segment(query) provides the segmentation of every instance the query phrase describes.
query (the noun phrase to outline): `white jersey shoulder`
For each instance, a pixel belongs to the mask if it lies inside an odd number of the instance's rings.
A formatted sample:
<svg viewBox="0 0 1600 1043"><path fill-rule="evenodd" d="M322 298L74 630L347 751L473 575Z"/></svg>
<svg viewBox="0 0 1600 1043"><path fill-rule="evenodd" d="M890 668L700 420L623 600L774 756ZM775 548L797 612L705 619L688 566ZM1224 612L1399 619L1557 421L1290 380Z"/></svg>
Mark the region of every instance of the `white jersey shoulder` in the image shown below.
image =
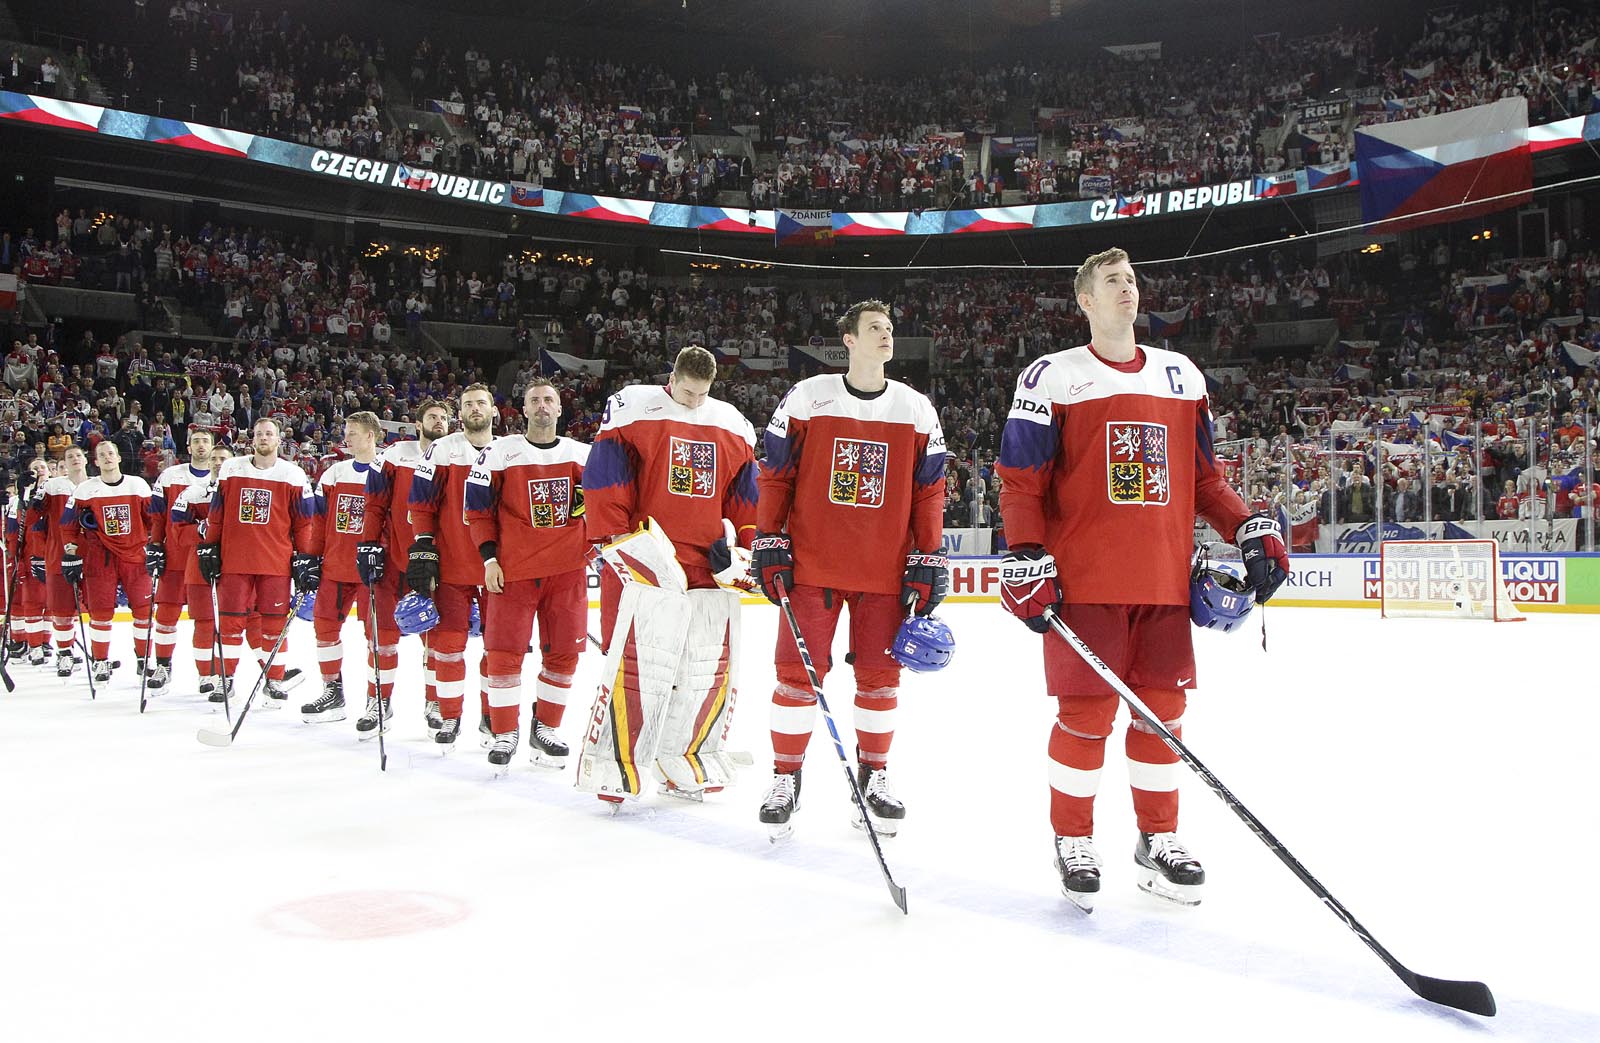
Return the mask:
<svg viewBox="0 0 1600 1043"><path fill-rule="evenodd" d="M859 420L911 424L919 433L932 435L940 430L937 413L928 397L901 381L889 379L882 394L867 399L851 392L842 374L824 374L805 379L795 384L774 413L768 430L781 436L785 434L788 419L808 421L824 417L836 417Z"/></svg>
<svg viewBox="0 0 1600 1043"><path fill-rule="evenodd" d="M80 484L73 481L68 477L63 475L54 477L48 480L43 489L45 496L63 496L71 498Z"/></svg>
<svg viewBox="0 0 1600 1043"><path fill-rule="evenodd" d="M477 461L487 447L481 449L473 445L468 439L466 433L457 431L435 441L422 459L434 466L471 466Z"/></svg>
<svg viewBox="0 0 1600 1043"><path fill-rule="evenodd" d="M164 469L158 477L154 488L164 492L168 489L181 489L197 482L205 482L210 476L209 471L206 475L196 476L193 472L189 463L178 463Z"/></svg>
<svg viewBox="0 0 1600 1043"><path fill-rule="evenodd" d="M662 385L631 385L613 394L608 401L600 431L614 430L639 422L674 421L694 425L719 427L741 437L753 448L755 440L753 425L730 403L709 396L701 406L691 409L676 402Z"/></svg>
<svg viewBox="0 0 1600 1043"><path fill-rule="evenodd" d="M347 458L338 461L327 468L319 478L318 487L320 489L342 484L349 485L353 484L365 486L368 472L372 465L361 466L355 459Z"/></svg>
<svg viewBox="0 0 1600 1043"><path fill-rule="evenodd" d="M146 500L151 496L150 488L143 478L125 475L117 484L113 485L107 483L97 476L89 478L74 491L74 500L81 502L93 499L133 496Z"/></svg>
<svg viewBox="0 0 1600 1043"><path fill-rule="evenodd" d="M310 490L310 479L306 472L296 464L280 458L264 470L255 466L252 455L241 455L224 461L218 473L219 482L231 479L277 482Z"/></svg>
<svg viewBox="0 0 1600 1043"><path fill-rule="evenodd" d="M590 445L565 437L558 437L554 445L545 447L534 446L523 434L501 436L493 442L483 461L488 467L501 469L530 464L549 465L565 463L577 463L580 467L586 463Z"/></svg>
<svg viewBox="0 0 1600 1043"><path fill-rule="evenodd" d="M420 441L414 440L405 440L388 445L381 450L375 466L380 466L385 463L414 470L423 457Z"/></svg>
<svg viewBox="0 0 1600 1043"><path fill-rule="evenodd" d="M1202 372L1186 355L1164 349L1141 346L1146 362L1137 372L1124 372L1110 366L1093 353L1088 346L1080 346L1041 356L1019 374L1010 417L1049 423L1049 405L1075 405L1127 395L1194 401L1204 398L1207 390Z"/></svg>

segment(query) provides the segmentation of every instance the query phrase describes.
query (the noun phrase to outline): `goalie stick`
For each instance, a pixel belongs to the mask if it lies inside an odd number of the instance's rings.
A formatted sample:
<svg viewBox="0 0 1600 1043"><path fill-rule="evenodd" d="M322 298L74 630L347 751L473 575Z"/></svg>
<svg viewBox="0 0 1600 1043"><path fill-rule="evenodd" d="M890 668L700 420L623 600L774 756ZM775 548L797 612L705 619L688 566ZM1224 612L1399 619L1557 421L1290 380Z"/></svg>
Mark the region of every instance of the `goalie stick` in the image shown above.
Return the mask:
<svg viewBox="0 0 1600 1043"><path fill-rule="evenodd" d="M893 900L903 914L908 914L906 890L895 882L884 857L882 848L838 731L828 706L807 645L801 633L789 599L787 587L780 578L778 585L781 607L805 668L811 689L818 703L849 785L852 796L865 827L863 831L869 840Z"/></svg>
<svg viewBox="0 0 1600 1043"><path fill-rule="evenodd" d="M198 730L197 738L201 743L215 747L226 747L231 745L239 732L253 702L267 682L271 667L285 640L291 625L306 595L304 591L295 595L283 626L262 668L262 672L229 731L220 731L203 728ZM232 678L223 677L224 686Z"/></svg>
<svg viewBox="0 0 1600 1043"><path fill-rule="evenodd" d="M1124 701L1134 715L1153 731L1249 828L1338 918L1358 936L1412 992L1425 1000L1487 1017L1496 1014L1496 1003L1488 987L1482 982L1441 979L1418 974L1403 965L1370 933L1198 759L1137 696L1051 608L1043 614L1051 627Z"/></svg>

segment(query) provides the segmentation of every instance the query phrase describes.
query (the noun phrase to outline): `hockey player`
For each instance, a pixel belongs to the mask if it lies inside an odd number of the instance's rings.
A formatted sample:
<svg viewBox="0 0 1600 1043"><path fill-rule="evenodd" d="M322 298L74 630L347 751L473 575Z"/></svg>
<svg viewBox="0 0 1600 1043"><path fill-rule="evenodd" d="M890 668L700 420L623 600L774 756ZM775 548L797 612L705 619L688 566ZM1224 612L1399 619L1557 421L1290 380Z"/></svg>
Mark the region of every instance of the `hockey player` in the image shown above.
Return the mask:
<svg viewBox="0 0 1600 1043"><path fill-rule="evenodd" d="M45 665L49 635L45 617L46 592L45 583L35 575L29 559L36 554L31 548L43 542L42 534L32 532L28 519L30 505L49 478L49 466L44 460L36 458L30 462L27 479L19 488L7 522L8 532L14 526L15 603L12 616L13 636L19 635L25 641L29 664L36 666ZM37 553L43 561L43 550Z"/></svg>
<svg viewBox="0 0 1600 1043"><path fill-rule="evenodd" d="M74 654L74 624L80 611L77 588L63 576L63 522L67 505L77 487L87 480L87 459L83 449L71 445L64 452L60 474L54 475L35 492L30 528L34 531L29 540L30 562L34 577L45 585L46 612L50 617L56 653L57 676L65 678L71 675L75 663L82 659Z"/></svg>
<svg viewBox="0 0 1600 1043"><path fill-rule="evenodd" d="M590 447L555 433L561 410L561 394L549 380L539 376L529 383L524 395L525 433L497 438L470 471L465 489L468 522L483 561L483 636L487 665L486 687L493 740L488 760L500 770L510 761L518 742L523 662L536 616L539 622L541 660L528 747L534 764L564 768L569 747L557 736L587 632L588 589L583 522L584 496L580 480Z"/></svg>
<svg viewBox="0 0 1600 1043"><path fill-rule="evenodd" d="M198 543L202 537L218 475L222 467L233 455L226 445L215 445L209 453L210 476L207 481L190 484L181 492L171 514L172 533L187 529L188 550L182 559L168 558L169 573L183 586L193 630L192 640L199 679L199 695L209 701L221 702L223 697L219 687L222 665L216 654L216 617L214 611L215 588L202 575L199 568Z"/></svg>
<svg viewBox="0 0 1600 1043"><path fill-rule="evenodd" d="M158 477L152 492L150 545L146 552L146 567L155 582L154 633L156 660L145 683L150 691L158 693L169 684L179 619L186 606L191 620L197 620L200 613L210 617L209 589L202 586L204 606L198 606L190 600L191 592L183 573L194 555L196 537L194 525L173 525L172 518L185 491L192 486L205 487L212 479L213 435L208 431L191 426L187 440L189 461L166 468ZM202 677L209 677L213 652L209 635L202 641L202 629L198 624L193 628L191 641L195 662Z"/></svg>
<svg viewBox="0 0 1600 1043"><path fill-rule="evenodd" d="M631 385L611 397L584 472L586 532L591 544L634 533L604 550L601 597L606 658L579 765L577 787L614 803L641 794L643 770L653 765L668 793L693 800L720 789L733 777L733 763L723 748L737 693L738 595L733 588L748 588L748 545L754 534L756 488L753 428L731 404L709 397L716 372L716 358L702 346L680 350L667 386Z"/></svg>
<svg viewBox="0 0 1600 1043"><path fill-rule="evenodd" d="M79 485L64 509L62 522L63 576L75 586L82 585L90 617L90 665L95 683L109 682L112 670L110 655L111 626L117 605L117 590L121 587L132 613L134 654L141 662L147 654L150 617L151 578L146 569L146 551L149 544L150 488L143 478L121 474L121 454L114 442L107 440L96 445L95 454L99 474Z"/></svg>
<svg viewBox="0 0 1600 1043"><path fill-rule="evenodd" d="M1049 743L1050 815L1056 838L1056 863L1067 898L1090 910L1100 882L1101 862L1092 840L1094 799L1118 703L1115 691L1048 626L1053 611L1126 683L1173 733L1180 735L1187 690L1196 680L1189 614L1189 567L1196 514L1241 548L1254 598L1264 604L1288 575L1289 562L1278 524L1268 514L1253 515L1224 479L1216 459L1204 375L1185 355L1137 344L1133 330L1140 300L1136 276L1124 250L1111 249L1087 258L1075 278L1076 301L1090 322L1091 343L1042 356L1019 376L1000 451L1001 508L1011 549L1001 567L1002 599L1006 609L1043 636L1046 687L1059 704ZM1177 839L1179 761L1154 732L1135 721L1125 735L1138 837L1135 854L1140 888L1182 904L1197 904L1205 877L1201 864Z"/></svg>
<svg viewBox="0 0 1600 1043"><path fill-rule="evenodd" d="M371 603L357 569L358 546L376 534L366 523L367 486L383 429L377 414L365 411L349 414L344 420L345 448L350 455L333 464L319 476L314 504L316 519L309 532L307 552L322 559L323 573L315 604L314 621L324 693L301 709L307 723L345 720L342 629L353 602L364 628L372 626ZM380 706L386 722L392 717L390 698L393 688L399 635L391 609L386 621L379 611L377 623L378 662L373 663L368 649L369 675L367 705L355 727L362 740L376 736ZM376 686L371 679L371 669L380 671Z"/></svg>
<svg viewBox="0 0 1600 1043"><path fill-rule="evenodd" d="M477 546L473 543L464 515L464 492L467 474L493 439L492 424L495 411L492 393L485 384L472 384L463 391L458 403L463 430L438 439L419 463L412 478L408 502L415 537L408 550L406 580L413 591L433 598L441 621L427 636L435 663L441 722L434 741L443 746L452 747L459 733L464 703L465 655L472 607L482 599L483 565ZM486 745L491 739L486 696L480 692L481 712L479 731ZM488 672L480 666L480 677Z"/></svg>
<svg viewBox="0 0 1600 1043"><path fill-rule="evenodd" d="M225 686L231 687L242 652L248 616L260 613L261 640L269 646L277 642L287 624L291 575L298 594L308 596L320 583L322 560L306 552L314 522L311 485L304 470L278 457L281 434L277 420L263 416L252 428L252 455L229 459L219 472L206 523L206 533L197 547L198 567L205 582L216 584L223 650ZM271 664L265 687L268 707L288 699L283 683L285 667L281 658Z"/></svg>
<svg viewBox="0 0 1600 1043"><path fill-rule="evenodd" d="M412 479L418 464L436 440L445 437L451 417L450 403L431 399L423 401L417 411L418 438L385 446L368 474L366 515L371 525L363 527L364 542L358 545L356 555L358 574L364 583L375 585L379 618L387 622L394 619L396 605L405 592L405 554L415 539L408 508ZM427 727L434 733L441 727L433 650L424 635L425 713Z"/></svg>
<svg viewBox="0 0 1600 1043"><path fill-rule="evenodd" d="M775 412L765 433L766 457L761 471L757 537L752 552L754 571L767 597L776 605L787 592L802 636L813 653L818 679L826 679L835 629L845 606L850 610L850 656L856 684L857 779L874 830L890 837L897 832L906 810L890 789L887 768L901 667L888 651L906 614L930 615L948 591L948 563L941 551L945 478L945 442L935 409L924 395L884 374L895 348L890 306L875 299L852 305L837 322L850 360L847 374L814 376L794 385ZM816 697L787 623L780 623L775 658L777 681L770 712L776 774L759 816L777 838L788 834L801 783L800 771L815 719ZM841 538L849 542L849 553L841 553Z"/></svg>

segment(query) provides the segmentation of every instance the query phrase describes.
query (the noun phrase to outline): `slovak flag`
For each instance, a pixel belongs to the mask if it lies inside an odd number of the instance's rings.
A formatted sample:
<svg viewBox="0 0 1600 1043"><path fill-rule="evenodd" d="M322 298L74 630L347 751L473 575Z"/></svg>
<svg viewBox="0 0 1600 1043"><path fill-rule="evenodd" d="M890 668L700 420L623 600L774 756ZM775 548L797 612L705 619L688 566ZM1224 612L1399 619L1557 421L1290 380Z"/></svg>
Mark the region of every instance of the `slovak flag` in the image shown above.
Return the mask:
<svg viewBox="0 0 1600 1043"><path fill-rule="evenodd" d="M543 189L530 184L519 182L511 182L511 190L509 198L513 205L530 208L539 208L543 206Z"/></svg>
<svg viewBox="0 0 1600 1043"><path fill-rule="evenodd" d="M1456 221L1523 204L1532 197L1532 157L1529 141L1527 100L1520 96L1449 113L1387 124L1356 128L1363 222L1383 222L1386 232L1441 222Z"/></svg>
<svg viewBox="0 0 1600 1043"><path fill-rule="evenodd" d="M1144 214L1146 207L1145 196L1141 193L1130 197L1117 195L1116 215L1124 217L1136 217Z"/></svg>

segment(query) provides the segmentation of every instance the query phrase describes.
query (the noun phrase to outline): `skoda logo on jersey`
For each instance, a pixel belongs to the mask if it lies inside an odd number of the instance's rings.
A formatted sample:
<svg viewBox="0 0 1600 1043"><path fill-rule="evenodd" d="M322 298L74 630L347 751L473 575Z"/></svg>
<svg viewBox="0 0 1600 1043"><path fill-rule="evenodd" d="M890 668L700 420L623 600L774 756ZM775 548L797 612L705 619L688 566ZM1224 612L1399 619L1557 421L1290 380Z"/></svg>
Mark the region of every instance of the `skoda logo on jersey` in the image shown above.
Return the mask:
<svg viewBox="0 0 1600 1043"><path fill-rule="evenodd" d="M1111 420L1106 427L1108 482L1108 496L1112 503L1143 505L1164 505L1170 502L1170 477L1168 466L1166 424Z"/></svg>

